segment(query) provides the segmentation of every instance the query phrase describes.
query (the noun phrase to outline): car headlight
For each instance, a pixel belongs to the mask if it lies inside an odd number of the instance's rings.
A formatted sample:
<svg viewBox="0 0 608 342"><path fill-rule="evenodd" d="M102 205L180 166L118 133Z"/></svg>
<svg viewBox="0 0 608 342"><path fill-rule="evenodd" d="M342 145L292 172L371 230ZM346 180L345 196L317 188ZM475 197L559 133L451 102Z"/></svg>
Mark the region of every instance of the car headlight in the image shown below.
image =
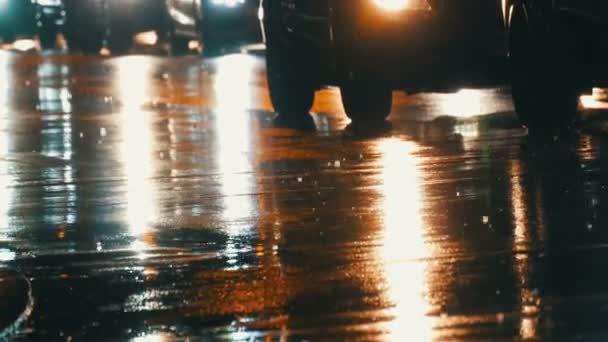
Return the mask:
<svg viewBox="0 0 608 342"><path fill-rule="evenodd" d="M430 6L427 0L373 0L377 7L387 11L399 11L408 9L411 10L429 10Z"/></svg>

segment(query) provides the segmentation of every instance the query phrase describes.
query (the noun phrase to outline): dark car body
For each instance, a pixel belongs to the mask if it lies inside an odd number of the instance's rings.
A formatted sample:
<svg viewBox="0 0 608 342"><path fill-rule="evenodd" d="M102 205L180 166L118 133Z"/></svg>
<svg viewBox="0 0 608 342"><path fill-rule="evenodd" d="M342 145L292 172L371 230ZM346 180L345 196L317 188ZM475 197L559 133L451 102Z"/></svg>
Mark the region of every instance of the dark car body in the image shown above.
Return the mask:
<svg viewBox="0 0 608 342"><path fill-rule="evenodd" d="M508 0L504 15L508 17L508 23L511 22L514 6L524 6L530 24L547 33L546 39L553 39L567 55L572 62L581 62L577 67L580 71L584 71L586 81L596 81L604 86L608 80L608 66L606 62L608 55L608 44L603 43L608 31L608 1L598 0L518 0Z"/></svg>
<svg viewBox="0 0 608 342"><path fill-rule="evenodd" d="M62 0L32 0L35 6L36 12L35 17L37 26L41 28L46 27L63 27L66 21L64 4Z"/></svg>
<svg viewBox="0 0 608 342"><path fill-rule="evenodd" d="M25 34L30 36L33 32L34 28L34 9L30 0L0 0L0 39L5 43L12 43L17 37Z"/></svg>
<svg viewBox="0 0 608 342"><path fill-rule="evenodd" d="M67 17L66 36L69 44L89 52L97 52L106 40L109 48L117 53L124 53L131 47L134 33L150 30L157 30L163 25L165 16L164 0L64 0Z"/></svg>
<svg viewBox="0 0 608 342"><path fill-rule="evenodd" d="M385 117L390 109L390 89L418 90L430 88L450 90L479 80L473 69L488 64L491 59L500 55L504 49L500 35L504 33L499 0L262 0L265 38L268 48L267 57L271 95L276 111L303 111L310 102L310 94L297 100L300 96L290 89L299 88L309 94L309 87L317 88L327 85L341 86L347 113L353 117ZM366 85L377 92L371 95L364 91ZM360 98L369 95L369 102ZM305 90L298 79L304 80ZM298 102L302 105L295 108L293 104Z"/></svg>
<svg viewBox="0 0 608 342"><path fill-rule="evenodd" d="M245 43L262 42L261 34L258 19L259 0L227 0L223 1L213 0L167 0L166 5L170 20L169 27L170 31L169 35L172 40L172 44L176 49L184 48L188 40L198 40L207 49L213 50L218 47Z"/></svg>
<svg viewBox="0 0 608 342"><path fill-rule="evenodd" d="M603 43L608 31L608 1L600 0L508 0L504 2L503 13L509 34L509 52L511 57L513 92L516 109L523 123L532 129L545 130L551 128L570 126L576 113L579 94L595 86L606 86L608 82L608 44Z"/></svg>
<svg viewBox="0 0 608 342"><path fill-rule="evenodd" d="M35 21L37 33L39 38L40 44L43 49L55 47L56 38L57 34L63 32L66 21L66 13L63 0L31 0L35 8Z"/></svg>
<svg viewBox="0 0 608 342"><path fill-rule="evenodd" d="M430 0L427 4L415 9L390 12L378 8L372 0L263 0L267 19L279 15L289 38L309 48L310 56L319 66L319 82L325 84L339 84L341 78L347 77L351 69L371 69L394 82L396 87L413 86L431 77L428 69L453 69L453 64L485 58L489 52L496 52L500 22L500 14L496 0ZM280 11L270 9L272 1L281 3Z"/></svg>

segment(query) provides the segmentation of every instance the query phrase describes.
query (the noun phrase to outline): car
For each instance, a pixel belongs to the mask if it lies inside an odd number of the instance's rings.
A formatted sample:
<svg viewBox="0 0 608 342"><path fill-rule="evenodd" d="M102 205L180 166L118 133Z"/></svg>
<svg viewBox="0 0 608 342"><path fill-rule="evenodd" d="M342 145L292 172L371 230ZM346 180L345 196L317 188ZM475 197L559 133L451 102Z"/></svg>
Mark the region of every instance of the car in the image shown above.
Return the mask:
<svg viewBox="0 0 608 342"><path fill-rule="evenodd" d="M46 49L54 48L56 44L57 35L63 31L66 20L66 14L63 2L62 0L32 0L35 7L35 18L36 28L41 48Z"/></svg>
<svg viewBox="0 0 608 342"><path fill-rule="evenodd" d="M0 38L4 44L12 44L20 35L31 35L33 30L33 16L32 5L30 1L22 0L0 0Z"/></svg>
<svg viewBox="0 0 608 342"><path fill-rule="evenodd" d="M190 41L197 40L204 49L206 54L211 54L227 46L245 43L256 43L262 41L258 18L259 0L167 0L166 3L169 20L167 35L169 40L171 51L175 54L181 54L188 51Z"/></svg>
<svg viewBox="0 0 608 342"><path fill-rule="evenodd" d="M266 47L267 76L272 104L279 115L295 117L310 113L316 90L326 86L340 87L345 113L355 122L384 121L391 112L393 91L402 89L413 91L429 88L448 91L457 85L459 76L467 77L471 68L485 63L501 52L499 35L503 33L499 0L356 0L342 1L320 0L262 0L261 6ZM463 85L470 81L462 79Z"/></svg>
<svg viewBox="0 0 608 342"><path fill-rule="evenodd" d="M78 50L88 53L98 53L105 43L113 54L123 54L128 52L132 46L134 34L148 30L155 30L162 26L165 8L163 0L64 0L67 19L65 36L69 47Z"/></svg>
<svg viewBox="0 0 608 342"><path fill-rule="evenodd" d="M608 31L608 1L597 0L507 0L503 9L503 13L508 32L510 61L512 72L512 93L516 111L522 123L529 128L530 133L553 133L571 129L575 120L578 108L580 94L595 86L604 86L608 84L608 45L603 43Z"/></svg>

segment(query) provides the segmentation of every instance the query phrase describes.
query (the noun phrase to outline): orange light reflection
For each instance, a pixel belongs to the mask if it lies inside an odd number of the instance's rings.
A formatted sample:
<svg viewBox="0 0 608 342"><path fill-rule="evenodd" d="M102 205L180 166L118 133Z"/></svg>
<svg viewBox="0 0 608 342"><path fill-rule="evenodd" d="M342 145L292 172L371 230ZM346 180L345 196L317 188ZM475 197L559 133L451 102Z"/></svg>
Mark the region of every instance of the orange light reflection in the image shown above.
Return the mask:
<svg viewBox="0 0 608 342"><path fill-rule="evenodd" d="M384 229L379 255L380 261L383 266L387 284L387 298L394 306L392 310L393 320L389 325L389 341L433 341L433 328L436 320L426 314L432 309L425 296L428 291L426 264L419 259L432 256L432 249L425 240L425 236L422 207L423 193L421 175L414 154L418 148L414 143L393 139L388 139L379 143L378 149L381 154L381 164L384 168L381 174L383 202L382 204Z"/></svg>
<svg viewBox="0 0 608 342"><path fill-rule="evenodd" d="M520 291L519 299L520 305L520 338L524 340L536 340L538 337L538 314L542 303L542 299L537 292L530 287L529 275L532 274L532 269L531 261L529 257L529 249L533 242L533 238L529 229L527 208L525 200L525 191L522 166L520 160L513 160L510 164L511 196L513 216L515 224L513 253L515 254L514 261L515 273L518 282L517 287Z"/></svg>

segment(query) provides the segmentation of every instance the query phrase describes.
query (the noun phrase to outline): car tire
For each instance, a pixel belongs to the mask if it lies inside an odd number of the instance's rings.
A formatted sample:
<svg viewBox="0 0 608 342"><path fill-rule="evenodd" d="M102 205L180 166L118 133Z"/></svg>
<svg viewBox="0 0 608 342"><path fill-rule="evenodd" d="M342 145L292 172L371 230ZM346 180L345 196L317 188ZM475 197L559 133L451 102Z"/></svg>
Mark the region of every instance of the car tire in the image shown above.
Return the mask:
<svg viewBox="0 0 608 342"><path fill-rule="evenodd" d="M190 50L189 47L189 39L178 35L174 27L172 27L169 32L169 36L170 54L176 56L180 56L188 54Z"/></svg>
<svg viewBox="0 0 608 342"><path fill-rule="evenodd" d="M52 29L46 29L42 28L38 33L38 37L41 50L48 50L53 49L56 47L57 37L57 31Z"/></svg>
<svg viewBox="0 0 608 342"><path fill-rule="evenodd" d="M130 30L113 29L108 39L108 47L113 55L123 55L128 54L133 45L133 35Z"/></svg>
<svg viewBox="0 0 608 342"><path fill-rule="evenodd" d="M514 9L511 21L510 38L510 58L512 78L512 93L515 109L521 123L528 128L530 135L548 134L552 135L572 129L577 114L579 93L574 78L561 66L568 62L559 59L559 55L552 53L552 41L539 33L533 31L527 20L524 8L519 6Z"/></svg>
<svg viewBox="0 0 608 342"><path fill-rule="evenodd" d="M103 36L97 36L97 37L93 35L88 37L78 34L73 33L69 33L66 37L67 42L68 46L71 50L81 51L87 54L98 54L103 46Z"/></svg>
<svg viewBox="0 0 608 342"><path fill-rule="evenodd" d="M88 54L98 54L103 46L104 41L106 37L106 31L105 14L102 14L103 9L99 7L101 2L74 0L65 0L66 21L65 36L68 46L70 50L81 51Z"/></svg>
<svg viewBox="0 0 608 342"><path fill-rule="evenodd" d="M383 85L372 82L355 81L351 81L341 86L341 91L343 106L348 117L354 122L384 121L390 114L392 106L392 92L391 88Z"/></svg>
<svg viewBox="0 0 608 342"><path fill-rule="evenodd" d="M275 111L281 116L293 118L308 115L314 102L316 87L307 66L307 61L295 46L291 45L283 39L280 24L269 20L266 25L267 41L267 54L266 58L267 70L267 78L270 97Z"/></svg>

